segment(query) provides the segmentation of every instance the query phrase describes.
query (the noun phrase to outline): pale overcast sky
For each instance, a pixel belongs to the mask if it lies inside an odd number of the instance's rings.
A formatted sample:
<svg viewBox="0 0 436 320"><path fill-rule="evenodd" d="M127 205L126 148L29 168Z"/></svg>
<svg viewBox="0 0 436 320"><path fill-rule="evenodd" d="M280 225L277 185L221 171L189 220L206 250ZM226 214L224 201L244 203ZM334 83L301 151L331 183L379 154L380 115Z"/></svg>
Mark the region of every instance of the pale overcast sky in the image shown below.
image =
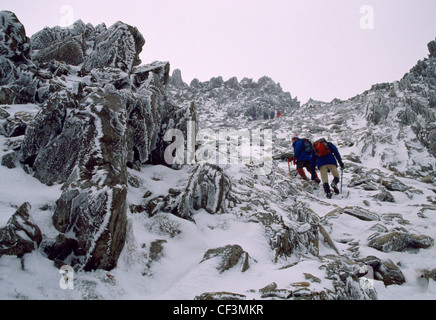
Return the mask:
<svg viewBox="0 0 436 320"><path fill-rule="evenodd" d="M240 81L243 77L257 79L265 75L270 77L303 103L309 98L330 101L334 98L347 99L370 88L372 84L398 80L415 65L417 61L428 56L427 43L436 38L436 0L430 0L265 0L97 0L79 1L65 0L0 0L0 9L13 11L24 25L29 37L46 26L65 25L78 20L95 25L104 22L108 27L119 20L137 27L147 40L140 58L144 64L157 60L170 62L172 70L181 69L184 82L189 83L194 78L204 81L216 76L221 76L226 80L235 75Z"/></svg>

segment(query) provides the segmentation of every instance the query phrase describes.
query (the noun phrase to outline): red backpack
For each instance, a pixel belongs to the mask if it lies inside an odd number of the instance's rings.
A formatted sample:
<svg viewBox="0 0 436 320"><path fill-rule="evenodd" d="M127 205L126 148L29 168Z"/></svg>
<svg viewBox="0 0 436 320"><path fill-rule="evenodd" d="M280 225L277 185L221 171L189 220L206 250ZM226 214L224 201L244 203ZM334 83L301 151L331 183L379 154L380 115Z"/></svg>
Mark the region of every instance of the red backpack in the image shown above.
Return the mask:
<svg viewBox="0 0 436 320"><path fill-rule="evenodd" d="M321 157L331 153L330 149L329 149L327 141L323 138L318 140L313 143L313 147L318 157Z"/></svg>

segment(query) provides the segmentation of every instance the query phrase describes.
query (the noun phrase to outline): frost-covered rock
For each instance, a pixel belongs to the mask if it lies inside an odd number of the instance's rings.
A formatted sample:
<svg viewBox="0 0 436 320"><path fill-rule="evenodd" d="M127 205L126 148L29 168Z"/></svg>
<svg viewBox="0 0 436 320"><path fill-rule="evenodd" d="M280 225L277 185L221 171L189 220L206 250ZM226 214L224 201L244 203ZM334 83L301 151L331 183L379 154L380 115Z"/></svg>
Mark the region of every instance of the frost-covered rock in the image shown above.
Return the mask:
<svg viewBox="0 0 436 320"><path fill-rule="evenodd" d="M206 164L204 165L199 165L192 175L184 192L181 197L181 201L178 207L178 213L181 217L188 218L192 217L195 211L200 209L204 209L211 214L227 212L228 207L229 195L231 188L230 178L226 176L221 168L215 165Z"/></svg>
<svg viewBox="0 0 436 320"><path fill-rule="evenodd" d="M203 293L198 296L195 296L194 300L214 300L223 301L244 300L246 299L246 295L242 295L242 294L223 291L221 292L209 292Z"/></svg>
<svg viewBox="0 0 436 320"><path fill-rule="evenodd" d="M294 206L290 209L289 216L291 221L286 224L283 218L271 213L263 212L259 212L255 213L250 217L250 221L254 221L260 223L265 230L265 234L272 249L275 253L274 261L277 261L281 258L311 254L318 257L319 251L319 223L318 219L313 212L303 204L296 202Z"/></svg>
<svg viewBox="0 0 436 320"><path fill-rule="evenodd" d="M352 206L354 207L347 207L343 209L343 213L351 215L361 220L368 221L376 221L380 220L380 217L375 213L365 209L357 206Z"/></svg>
<svg viewBox="0 0 436 320"><path fill-rule="evenodd" d="M145 43L143 36L139 32L136 27L133 27L119 21L103 32L96 37L93 52L86 58L82 68L82 73L89 73L92 69L106 67L118 68L127 72L131 72L133 68L141 63L139 56Z"/></svg>
<svg viewBox="0 0 436 320"><path fill-rule="evenodd" d="M40 31L35 33L31 37L31 44L32 50L39 50L47 48L55 44L63 41L67 39L75 38L79 39L83 37L87 40L86 36L90 36L92 32L93 26L90 31L89 26L85 25L82 20L77 20L72 26L66 27L62 27L56 26L52 28L46 27Z"/></svg>
<svg viewBox="0 0 436 320"><path fill-rule="evenodd" d="M276 83L269 77L262 77L256 82L251 79L245 78L238 82L237 78L233 77L226 81L221 77L213 77L209 81L201 82L197 79L194 79L189 86L183 83L180 70L175 70L168 87L169 93L176 103L180 105L187 105L194 102L198 110L204 113L218 109L224 108L229 119L237 118L241 116L246 119L268 119L275 118L279 110L283 114L289 113L301 106L297 98L292 98L290 92L284 92L280 85Z"/></svg>
<svg viewBox="0 0 436 320"><path fill-rule="evenodd" d="M6 226L0 229L0 257L3 255L15 255L21 257L25 254L37 249L42 240L42 234L40 229L33 221L29 212L31 208L30 204L26 202L27 203L22 204L9 220Z"/></svg>
<svg viewBox="0 0 436 320"><path fill-rule="evenodd" d="M226 245L228 246L213 249L209 249L204 255L203 260L199 263L202 263L208 260L214 259L218 260L217 267L216 267L219 272L222 273L234 267L239 266L242 273L249 269L250 265L250 258L248 253L243 250L241 246L237 245Z"/></svg>
<svg viewBox="0 0 436 320"><path fill-rule="evenodd" d="M32 56L33 61L44 62L49 62L53 60L60 61L70 65L76 66L80 64L84 61L84 54L83 50L82 45L77 39L73 38L68 38L58 43L55 43L46 48L41 49L36 53Z"/></svg>
<svg viewBox="0 0 436 320"><path fill-rule="evenodd" d="M27 93L32 90L33 75L29 70L33 65L30 59L30 42L26 35L24 27L13 12L7 11L1 11L0 14L0 103L6 104L27 102Z"/></svg>
<svg viewBox="0 0 436 320"><path fill-rule="evenodd" d="M34 101L41 104L41 109L34 118L27 121L9 117L2 124L2 133L8 137L25 134L18 156L26 171L46 185L63 184L61 197L57 200L52 222L59 233L54 239L46 239L44 250L50 259L87 270L103 268L108 270L115 267L119 256L123 248L126 234L126 221L127 167L139 168L144 163L163 163L165 147L169 144L163 139L166 129L174 127L183 129L185 120L191 119L195 111L191 108L180 108L168 102L164 87L169 77L169 62L155 62L140 67L139 55L145 42L144 38L135 27L119 22L108 28L103 24L95 27L79 20L68 28L46 28L33 35L30 42L33 50L31 57L37 63L24 70L19 69L9 60L3 60L3 70L10 69L7 82L13 94L9 95L6 87L2 89L4 100L17 102L17 96L23 102ZM81 72L72 66L81 65ZM66 77L75 78L69 82Z"/></svg>
<svg viewBox="0 0 436 320"><path fill-rule="evenodd" d="M71 26L66 28L62 28L57 26L53 28L45 28L31 37L31 44L34 51L33 56L33 60L41 62L47 62L53 60L62 61L68 64L75 65L83 64L81 70L84 75L97 68L117 68L130 73L134 67L141 63L139 56L145 43L144 39L140 32L136 28L119 21L107 29L103 24L95 27L90 24L85 25L80 19Z"/></svg>
<svg viewBox="0 0 436 320"><path fill-rule="evenodd" d="M25 63L28 61L30 52L30 43L29 39L26 35L25 29L15 14L9 11L0 11L0 53L2 57L7 59L11 61L16 64ZM0 78L4 78L2 73L2 77Z"/></svg>
<svg viewBox="0 0 436 320"><path fill-rule="evenodd" d="M424 235L417 235L404 232L394 231L387 234L381 235L371 239L368 245L371 247L383 252L399 251L400 252L408 250L426 249L434 245L434 241L431 237Z"/></svg>
<svg viewBox="0 0 436 320"><path fill-rule="evenodd" d="M80 112L76 101L69 92L62 91L52 96L41 109L30 124L25 136L22 146L22 162L32 167L35 177L45 184L50 185L57 183L64 183L79 159L84 157L90 147L93 132L88 123L94 119L85 112ZM70 115L67 119L67 113Z"/></svg>
<svg viewBox="0 0 436 320"><path fill-rule="evenodd" d="M126 132L124 127L126 123L126 112L123 101L120 96L114 94L88 96L89 106L81 112L85 120L84 132L88 132L90 140L81 142L89 148L81 163L75 165L64 187L64 191L58 201L53 217L53 222L56 229L67 237L78 241L72 249L72 254L67 262L71 265L79 265L86 270L97 269L104 269L109 270L115 267L118 258L124 245L126 230L126 206L127 184L126 159Z"/></svg>
<svg viewBox="0 0 436 320"><path fill-rule="evenodd" d="M430 53L430 57L436 58L436 41L434 40L428 43L428 48Z"/></svg>
<svg viewBox="0 0 436 320"><path fill-rule="evenodd" d="M360 260L372 268L372 276L374 280L379 280L384 282L385 286L394 285L400 285L406 282L406 280L402 272L399 267L394 264L391 259L382 260L374 256L370 256Z"/></svg>
<svg viewBox="0 0 436 320"><path fill-rule="evenodd" d="M4 155L1 160L1 165L3 166L5 166L10 169L17 167L15 163L17 159L17 155L16 152L11 152Z"/></svg>
<svg viewBox="0 0 436 320"><path fill-rule="evenodd" d="M145 211L147 211L149 216L153 216L160 211L167 212L188 220L193 220L193 216L198 210L203 209L210 214L219 214L226 213L233 204L234 199L231 193L231 186L230 179L219 166L208 164L203 165L198 165L194 170L187 183L186 187L182 190L170 189L168 196L161 196L148 200L144 206Z"/></svg>
<svg viewBox="0 0 436 320"><path fill-rule="evenodd" d="M186 86L186 83L184 83L182 77L180 69L175 69L172 74L169 80L169 84L174 87L179 88L183 88L181 87Z"/></svg>
<svg viewBox="0 0 436 320"><path fill-rule="evenodd" d="M327 273L327 278L331 280L334 287L334 292L329 292L325 295L327 299L356 300L378 300L378 295L374 287L361 285L358 277L360 268L359 263L348 259L342 256L335 256L337 257L330 256L321 267Z"/></svg>
<svg viewBox="0 0 436 320"><path fill-rule="evenodd" d="M16 118L7 118L5 122L4 123L0 125L0 134L1 134L7 137L16 137L24 135L27 127L27 125L22 119Z"/></svg>

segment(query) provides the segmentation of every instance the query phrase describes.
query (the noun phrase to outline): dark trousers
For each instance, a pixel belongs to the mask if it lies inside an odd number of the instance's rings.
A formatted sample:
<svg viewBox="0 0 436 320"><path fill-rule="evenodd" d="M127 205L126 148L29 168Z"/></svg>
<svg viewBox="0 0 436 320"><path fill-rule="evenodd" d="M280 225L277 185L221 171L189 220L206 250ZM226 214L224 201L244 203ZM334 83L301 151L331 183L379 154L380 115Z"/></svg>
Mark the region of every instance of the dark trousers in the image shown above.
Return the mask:
<svg viewBox="0 0 436 320"><path fill-rule="evenodd" d="M310 167L310 160L305 160L301 161L298 161L296 164L297 171L300 176L304 179L306 179L306 175L304 169L305 168L308 172L312 174ZM317 176L316 172L313 172L315 180L317 177Z"/></svg>

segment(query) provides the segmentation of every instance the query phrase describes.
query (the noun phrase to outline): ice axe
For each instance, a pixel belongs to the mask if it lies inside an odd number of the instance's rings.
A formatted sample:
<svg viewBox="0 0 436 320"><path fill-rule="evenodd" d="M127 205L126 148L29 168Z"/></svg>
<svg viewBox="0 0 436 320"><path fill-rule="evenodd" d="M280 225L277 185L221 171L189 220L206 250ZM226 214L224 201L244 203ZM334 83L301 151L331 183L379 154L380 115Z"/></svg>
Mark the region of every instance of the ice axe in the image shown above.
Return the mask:
<svg viewBox="0 0 436 320"><path fill-rule="evenodd" d="M343 172L344 170L342 166L341 169L341 194L342 194L343 180Z"/></svg>
<svg viewBox="0 0 436 320"><path fill-rule="evenodd" d="M290 167L290 162L293 161L295 166L295 159L293 156L292 158L288 158L288 166L289 174L292 178L292 175Z"/></svg>
<svg viewBox="0 0 436 320"><path fill-rule="evenodd" d="M291 172L290 165L291 158L288 158L288 165L289 175L292 176Z"/></svg>

